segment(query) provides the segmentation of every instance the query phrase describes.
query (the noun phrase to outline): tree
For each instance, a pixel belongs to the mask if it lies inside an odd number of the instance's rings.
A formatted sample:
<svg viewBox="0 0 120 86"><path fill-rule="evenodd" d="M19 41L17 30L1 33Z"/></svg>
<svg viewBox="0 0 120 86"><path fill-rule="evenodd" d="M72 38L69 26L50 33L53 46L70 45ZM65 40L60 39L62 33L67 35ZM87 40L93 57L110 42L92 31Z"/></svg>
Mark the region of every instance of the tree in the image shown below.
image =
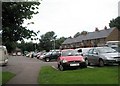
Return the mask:
<svg viewBox="0 0 120 86"><path fill-rule="evenodd" d="M39 47L41 47L42 50L47 50L48 51L52 49L53 49L53 43L56 39L56 37L57 37L53 31L49 31L51 32L48 32L41 36Z"/></svg>
<svg viewBox="0 0 120 86"><path fill-rule="evenodd" d="M55 42L57 42L55 44L57 45L55 46L57 50L58 49L59 49L61 45L67 38L63 37L58 38Z"/></svg>
<svg viewBox="0 0 120 86"><path fill-rule="evenodd" d="M82 30L81 35L85 35L89 32L86 31L83 31Z"/></svg>
<svg viewBox="0 0 120 86"><path fill-rule="evenodd" d="M13 46L9 46L9 43L11 43L11 44L14 43L19 40L23 40L23 38L27 38L27 39L31 37L32 36L38 35L34 32L34 31L26 29L27 28L22 26L22 25L24 21L24 19L30 19L34 16L33 15L38 13L39 12L34 10L39 8L38 7L40 3L38 2L3 2L2 5L2 39L3 45L4 45L8 48L8 47L12 47ZM9 48L10 50L8 51L11 51L12 48Z"/></svg>
<svg viewBox="0 0 120 86"><path fill-rule="evenodd" d="M111 27L109 28L116 27L120 30L120 17L117 17L117 18L110 20L109 26Z"/></svg>
<svg viewBox="0 0 120 86"><path fill-rule="evenodd" d="M78 32L74 35L74 39L75 38L81 35L80 32Z"/></svg>
<svg viewBox="0 0 120 86"><path fill-rule="evenodd" d="M17 43L17 47L21 49L23 53L25 51L31 52L29 51L35 51L35 46L38 46L36 43L28 42L29 43L22 41L20 42L22 43ZM39 47L37 47L37 48L38 48Z"/></svg>

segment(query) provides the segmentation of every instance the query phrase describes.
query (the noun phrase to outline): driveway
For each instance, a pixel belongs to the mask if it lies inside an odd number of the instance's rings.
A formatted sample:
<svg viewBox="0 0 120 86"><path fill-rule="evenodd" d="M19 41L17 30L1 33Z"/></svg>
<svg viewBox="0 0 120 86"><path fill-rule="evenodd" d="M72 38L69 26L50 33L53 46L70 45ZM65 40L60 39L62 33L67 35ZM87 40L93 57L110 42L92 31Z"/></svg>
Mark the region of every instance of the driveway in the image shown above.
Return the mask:
<svg viewBox="0 0 120 86"><path fill-rule="evenodd" d="M8 65L2 68L2 71L9 71L16 74L16 76L10 80L7 84L38 84L38 83L37 81L40 69L42 66L48 66L46 65L55 66L56 64L56 62L44 62L35 58L30 58L22 56L10 56Z"/></svg>

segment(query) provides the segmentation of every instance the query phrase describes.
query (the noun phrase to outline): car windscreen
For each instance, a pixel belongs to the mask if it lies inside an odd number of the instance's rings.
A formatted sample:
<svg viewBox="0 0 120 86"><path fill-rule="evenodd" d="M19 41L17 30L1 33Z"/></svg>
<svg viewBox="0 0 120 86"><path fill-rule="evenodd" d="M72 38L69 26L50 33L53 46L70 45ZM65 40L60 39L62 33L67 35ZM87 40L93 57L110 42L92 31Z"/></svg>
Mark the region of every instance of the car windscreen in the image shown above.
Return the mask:
<svg viewBox="0 0 120 86"><path fill-rule="evenodd" d="M80 54L75 50L65 50L67 51L62 51L61 57L62 56L75 56Z"/></svg>
<svg viewBox="0 0 120 86"><path fill-rule="evenodd" d="M98 48L99 52L102 53L112 53L117 52L117 51L109 47L105 47L101 48Z"/></svg>
<svg viewBox="0 0 120 86"><path fill-rule="evenodd" d="M114 49L119 52L120 52L120 47L111 47Z"/></svg>
<svg viewBox="0 0 120 86"><path fill-rule="evenodd" d="M48 53L45 54L48 55L52 54L52 52L48 52Z"/></svg>

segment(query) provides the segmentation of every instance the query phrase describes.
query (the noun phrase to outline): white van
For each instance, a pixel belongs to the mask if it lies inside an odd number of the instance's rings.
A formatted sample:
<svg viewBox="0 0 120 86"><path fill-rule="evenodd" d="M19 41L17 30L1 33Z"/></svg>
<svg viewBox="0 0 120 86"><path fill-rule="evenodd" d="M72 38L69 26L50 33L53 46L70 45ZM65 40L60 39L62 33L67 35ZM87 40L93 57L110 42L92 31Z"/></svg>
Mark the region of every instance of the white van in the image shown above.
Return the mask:
<svg viewBox="0 0 120 86"><path fill-rule="evenodd" d="M7 50L5 46L0 45L0 66L5 65L8 63L8 54Z"/></svg>
<svg viewBox="0 0 120 86"><path fill-rule="evenodd" d="M120 41L107 41L105 45L109 47L119 47L120 43Z"/></svg>
<svg viewBox="0 0 120 86"><path fill-rule="evenodd" d="M92 47L87 47L89 48L75 48L77 49L74 49L78 51L79 49L79 53L82 55L86 55L87 53Z"/></svg>

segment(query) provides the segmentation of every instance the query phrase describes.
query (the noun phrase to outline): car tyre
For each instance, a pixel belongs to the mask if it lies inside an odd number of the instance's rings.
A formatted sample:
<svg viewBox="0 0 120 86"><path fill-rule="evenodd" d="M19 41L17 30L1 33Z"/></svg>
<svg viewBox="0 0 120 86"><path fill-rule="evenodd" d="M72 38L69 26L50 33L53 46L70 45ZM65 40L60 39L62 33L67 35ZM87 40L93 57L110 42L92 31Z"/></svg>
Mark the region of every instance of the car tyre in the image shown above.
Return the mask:
<svg viewBox="0 0 120 86"><path fill-rule="evenodd" d="M86 61L85 63L81 63L80 66L82 68L87 68L87 66Z"/></svg>
<svg viewBox="0 0 120 86"><path fill-rule="evenodd" d="M60 71L64 71L65 70L63 66L61 65L59 65L59 69Z"/></svg>
<svg viewBox="0 0 120 86"><path fill-rule="evenodd" d="M51 60L49 58L45 58L45 61L48 62Z"/></svg>
<svg viewBox="0 0 120 86"><path fill-rule="evenodd" d="M88 67L90 64L88 60L89 59L85 59L85 62Z"/></svg>
<svg viewBox="0 0 120 86"><path fill-rule="evenodd" d="M99 66L102 67L104 66L104 62L101 58L99 61Z"/></svg>

